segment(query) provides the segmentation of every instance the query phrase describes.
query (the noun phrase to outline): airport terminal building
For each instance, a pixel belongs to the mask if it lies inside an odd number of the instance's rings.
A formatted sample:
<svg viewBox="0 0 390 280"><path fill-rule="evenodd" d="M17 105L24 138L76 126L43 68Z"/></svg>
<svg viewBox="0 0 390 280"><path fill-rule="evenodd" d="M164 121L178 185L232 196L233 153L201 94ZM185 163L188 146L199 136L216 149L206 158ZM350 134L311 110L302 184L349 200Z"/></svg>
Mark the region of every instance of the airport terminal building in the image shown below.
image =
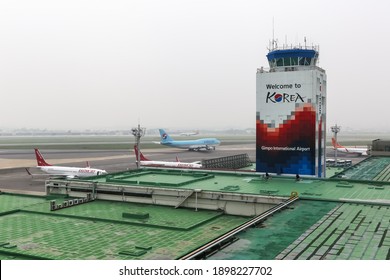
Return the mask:
<svg viewBox="0 0 390 280"><path fill-rule="evenodd" d="M318 177L325 177L326 95L326 71L317 66L319 53L317 47L290 47L278 48L274 46L267 55L270 69L258 68L256 76L256 171L280 174L308 175Z"/></svg>

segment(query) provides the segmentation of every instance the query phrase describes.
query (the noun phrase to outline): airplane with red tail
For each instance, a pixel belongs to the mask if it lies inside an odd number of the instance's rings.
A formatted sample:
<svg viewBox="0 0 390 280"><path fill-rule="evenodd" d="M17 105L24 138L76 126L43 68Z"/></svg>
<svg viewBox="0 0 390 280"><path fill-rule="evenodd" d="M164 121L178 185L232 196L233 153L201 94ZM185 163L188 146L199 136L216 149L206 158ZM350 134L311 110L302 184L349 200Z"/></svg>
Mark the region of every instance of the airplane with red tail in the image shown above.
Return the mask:
<svg viewBox="0 0 390 280"><path fill-rule="evenodd" d="M197 162L188 163L184 162L180 162L178 158L176 156L176 162L160 161L149 160L149 159L145 157L141 151L138 151L136 144L134 147L137 163L139 160L140 166L161 167L165 167L186 168L202 168L202 164L199 161ZM140 161L138 158L138 153L140 157Z"/></svg>
<svg viewBox="0 0 390 280"><path fill-rule="evenodd" d="M337 151L345 153L361 155L368 155L368 148L360 147L346 147L339 144L335 139L336 138L332 138L332 145L335 150L337 149Z"/></svg>
<svg viewBox="0 0 390 280"><path fill-rule="evenodd" d="M84 168L80 167L55 166L54 166L46 162L44 158L40 152L37 148L34 148L37 162L37 168L46 173L53 176L62 176L71 179L75 178L95 176L107 174L106 170L91 168L87 162L87 167ZM29 175L31 173L28 171Z"/></svg>

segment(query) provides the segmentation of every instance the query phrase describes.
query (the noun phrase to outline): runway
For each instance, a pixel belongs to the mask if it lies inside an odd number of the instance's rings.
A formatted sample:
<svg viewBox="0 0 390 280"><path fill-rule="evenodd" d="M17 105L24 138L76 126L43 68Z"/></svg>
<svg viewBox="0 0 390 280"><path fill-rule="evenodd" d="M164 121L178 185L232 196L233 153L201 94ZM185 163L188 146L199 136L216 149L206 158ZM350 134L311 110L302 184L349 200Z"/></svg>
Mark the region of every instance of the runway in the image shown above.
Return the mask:
<svg viewBox="0 0 390 280"><path fill-rule="evenodd" d="M9 192L26 193L44 193L44 182L48 177L36 167L35 155L33 151L21 149L22 150L0 150L0 190ZM125 150L41 150L42 154L49 163L55 165L86 167L86 160L94 168L103 169L110 173L118 172L136 168L134 150ZM155 149L146 149L142 152L152 160L175 161L177 156L182 162L191 162L246 153L254 163L256 155L255 144L252 144L247 144L219 146L215 151L203 151L197 152L172 148L159 147ZM350 159L355 164L365 158L348 155L343 155L339 154L338 159ZM327 148L327 157L331 158L335 155L333 149ZM27 173L26 168L33 174L32 176Z"/></svg>

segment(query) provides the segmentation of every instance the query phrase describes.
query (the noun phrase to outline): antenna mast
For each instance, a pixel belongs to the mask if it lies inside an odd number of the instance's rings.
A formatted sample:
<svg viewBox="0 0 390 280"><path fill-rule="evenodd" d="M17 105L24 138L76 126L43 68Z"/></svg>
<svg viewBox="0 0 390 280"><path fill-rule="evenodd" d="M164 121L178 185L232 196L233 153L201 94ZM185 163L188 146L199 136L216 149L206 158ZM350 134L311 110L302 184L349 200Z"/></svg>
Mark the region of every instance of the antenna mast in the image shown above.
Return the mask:
<svg viewBox="0 0 390 280"><path fill-rule="evenodd" d="M337 135L339 132L341 128L341 127L336 124L335 126L331 126L331 130L334 134L334 138L336 143L338 143L337 140ZM335 164L337 167L337 147L335 147L334 154L335 160Z"/></svg>
<svg viewBox="0 0 390 280"><path fill-rule="evenodd" d="M275 33L274 30L274 16L272 19L272 42L270 47L270 51L275 50L277 47L277 45L274 34Z"/></svg>
<svg viewBox="0 0 390 280"><path fill-rule="evenodd" d="M137 150L138 152L137 156L138 160L136 161L137 169L141 168L140 167L140 140L141 138L145 133L146 128L141 128L139 123L137 128L132 128L131 131L134 137L135 137Z"/></svg>
<svg viewBox="0 0 390 280"><path fill-rule="evenodd" d="M274 18L273 16L272 23L272 48L274 48L274 41L275 43L274 36Z"/></svg>

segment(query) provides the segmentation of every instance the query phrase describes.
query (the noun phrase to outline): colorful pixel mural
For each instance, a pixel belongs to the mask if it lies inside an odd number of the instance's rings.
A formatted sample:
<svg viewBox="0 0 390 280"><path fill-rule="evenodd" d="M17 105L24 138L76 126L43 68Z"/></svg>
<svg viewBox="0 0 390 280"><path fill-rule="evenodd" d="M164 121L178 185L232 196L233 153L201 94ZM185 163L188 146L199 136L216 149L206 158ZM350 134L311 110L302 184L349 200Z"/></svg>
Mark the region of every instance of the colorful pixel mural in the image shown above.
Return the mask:
<svg viewBox="0 0 390 280"><path fill-rule="evenodd" d="M256 155L256 161L257 171L281 174L287 173L290 174L315 175L315 134L316 112L315 108L310 104L298 105L296 111L292 112L290 118L276 128L271 127L260 120L257 120L256 127L256 144L257 148Z"/></svg>

